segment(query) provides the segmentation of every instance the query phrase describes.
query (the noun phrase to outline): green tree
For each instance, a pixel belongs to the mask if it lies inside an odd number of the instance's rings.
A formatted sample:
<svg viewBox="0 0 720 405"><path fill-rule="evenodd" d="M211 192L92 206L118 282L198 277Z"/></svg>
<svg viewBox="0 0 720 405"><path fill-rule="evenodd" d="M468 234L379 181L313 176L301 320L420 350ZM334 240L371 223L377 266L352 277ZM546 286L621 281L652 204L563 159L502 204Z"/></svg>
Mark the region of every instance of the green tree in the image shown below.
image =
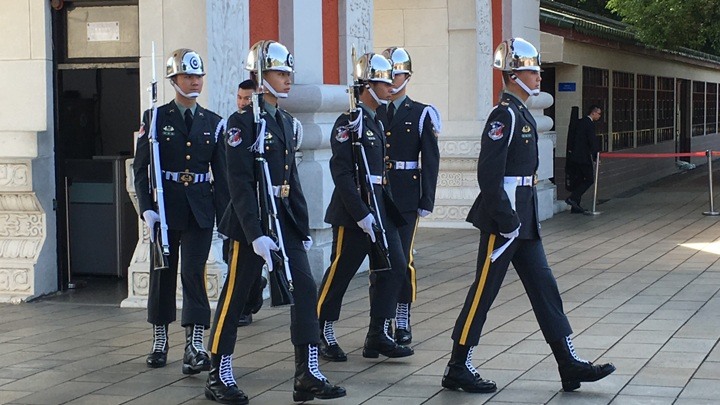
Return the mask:
<svg viewBox="0 0 720 405"><path fill-rule="evenodd" d="M607 0L607 8L622 17L622 21L632 26L641 41L650 45L671 49L679 47L684 47L713 54L720 55L720 1L716 0Z"/></svg>

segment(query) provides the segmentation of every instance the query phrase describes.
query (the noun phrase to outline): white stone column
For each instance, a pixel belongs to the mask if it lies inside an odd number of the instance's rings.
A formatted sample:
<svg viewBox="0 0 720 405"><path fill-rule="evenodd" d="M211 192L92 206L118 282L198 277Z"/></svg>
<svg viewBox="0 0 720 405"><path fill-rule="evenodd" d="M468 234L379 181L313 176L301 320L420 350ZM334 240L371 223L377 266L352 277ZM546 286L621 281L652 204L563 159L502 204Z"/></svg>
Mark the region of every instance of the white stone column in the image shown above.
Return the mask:
<svg viewBox="0 0 720 405"><path fill-rule="evenodd" d="M329 203L334 186L329 170L329 161L331 154L329 142L331 129L338 115L349 107L348 97L345 86L335 85L327 85L323 83L323 64L336 64L340 61L324 61L322 55L322 2L318 0L286 0L279 11L280 29L279 36L280 42L287 46L294 56L295 64L294 85L288 99L280 100L280 105L300 120L303 126L303 140L300 150L297 154L298 170L308 208L310 231L314 244L308 255L315 280L319 283L330 260L332 240L331 227L324 222L325 209ZM344 60L343 37L343 19L341 10L340 21L340 60Z"/></svg>
<svg viewBox="0 0 720 405"><path fill-rule="evenodd" d="M503 39L514 37L520 37L530 42L539 49L540 43L539 10L540 0L503 0Z"/></svg>
<svg viewBox="0 0 720 405"><path fill-rule="evenodd" d="M350 82L352 74L351 48L354 44L358 55L373 51L373 0L339 0L339 53L340 59L339 63L340 83L345 84Z"/></svg>
<svg viewBox="0 0 720 405"><path fill-rule="evenodd" d="M527 101L527 105L537 124L539 165L537 172L538 180L537 188L538 200L538 210L539 220L544 220L552 217L555 212L560 208L565 208L564 202L556 210L557 190L556 185L552 183L549 179L554 176L554 168L553 164L554 152L556 144L556 131L550 131L554 123L551 118L543 114L543 110L551 106L554 101L552 95L542 91L538 96L530 97Z"/></svg>
<svg viewBox="0 0 720 405"><path fill-rule="evenodd" d="M12 40L0 41L0 70L7 79L0 100L0 120L0 302L18 302L57 290L57 251L55 234L56 224L53 208L55 185L53 128L52 65L50 6L45 0L19 0L3 4L0 23L4 30L13 34Z"/></svg>

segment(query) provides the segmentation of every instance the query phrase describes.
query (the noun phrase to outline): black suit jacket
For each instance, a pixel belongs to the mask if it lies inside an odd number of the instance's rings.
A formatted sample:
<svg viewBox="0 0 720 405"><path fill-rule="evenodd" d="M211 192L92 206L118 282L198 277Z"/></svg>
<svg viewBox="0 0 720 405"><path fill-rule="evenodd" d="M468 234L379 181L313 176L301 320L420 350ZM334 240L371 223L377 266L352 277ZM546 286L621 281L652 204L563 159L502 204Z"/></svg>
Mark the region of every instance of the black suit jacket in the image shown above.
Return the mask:
<svg viewBox="0 0 720 405"><path fill-rule="evenodd" d="M572 139L572 147L568 149L568 154L567 158L574 163L583 164L592 164L595 159L596 154L599 152L599 146L595 131L595 123L590 117L586 116L577 122L575 133Z"/></svg>
<svg viewBox="0 0 720 405"><path fill-rule="evenodd" d="M536 123L530 112L517 97L508 93L503 93L499 104L495 106L489 115L481 137L481 148L477 168L477 176L480 192L466 219L482 231L494 234L513 232L520 224L519 239L539 239L539 224L537 210L537 195L535 186L518 186L516 190L516 201L514 210L503 185L505 176L533 176L538 168L538 157Z"/></svg>
<svg viewBox="0 0 720 405"><path fill-rule="evenodd" d="M263 235L259 213L256 184L258 173L255 161L255 153L249 149L256 142L257 132L251 105L240 112L236 112L228 119L226 136L227 150L228 177L231 200L218 226L218 231L232 239L249 243ZM297 135L293 130L293 117L285 111L279 109L282 119L282 129L273 116L263 110L262 115L266 122L266 129L264 135L264 157L268 163L272 186L290 185L290 195L286 198L274 197L278 209L284 209L290 220L290 225L295 227L303 235L309 235L309 224L307 206L301 186L295 160L295 153L297 149Z"/></svg>
<svg viewBox="0 0 720 405"><path fill-rule="evenodd" d="M166 218L169 230L186 230L190 214L194 216L201 228L212 228L216 221L222 214L229 200L226 172L225 147L222 140L223 124L221 117L209 110L197 105L191 129L188 133L183 117L174 101L157 108L156 128L160 154L160 166L163 171L200 173L207 173L212 169L213 181L185 185L174 181L163 179ZM140 135L137 141L136 154L133 165L135 178L135 186L141 214L147 210L156 210L150 187L149 176L150 153L149 149L150 119L150 110L144 112Z"/></svg>
<svg viewBox="0 0 720 405"><path fill-rule="evenodd" d="M429 211L433 211L440 160L437 133L428 114L423 118L422 133L420 131L420 119L424 110L432 107L406 97L394 115L392 121L388 123L387 110L387 105L382 105L377 109L377 113L384 126L387 146L386 155L388 162L388 177L393 190L394 200L401 212L414 212L419 208ZM422 169L404 170L394 170L392 161L419 161Z"/></svg>

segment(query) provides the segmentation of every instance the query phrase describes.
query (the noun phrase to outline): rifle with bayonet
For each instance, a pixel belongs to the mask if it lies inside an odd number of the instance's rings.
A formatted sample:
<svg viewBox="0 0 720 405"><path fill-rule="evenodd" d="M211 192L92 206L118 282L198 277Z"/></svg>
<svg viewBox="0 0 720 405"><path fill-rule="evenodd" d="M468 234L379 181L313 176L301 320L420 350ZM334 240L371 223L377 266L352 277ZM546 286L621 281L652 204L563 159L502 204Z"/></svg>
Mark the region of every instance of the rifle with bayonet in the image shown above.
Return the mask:
<svg viewBox="0 0 720 405"><path fill-rule="evenodd" d="M155 208L159 216L159 220L154 226L152 230L152 237L150 253L151 257L152 269L156 271L169 268L169 258L170 252L169 248L168 227L166 219L163 184L162 179L162 170L160 164L160 150L156 127L157 125L157 84L155 68L155 45L152 41L152 81L149 89L151 106L149 110L149 132L148 136L150 148L149 180Z"/></svg>
<svg viewBox="0 0 720 405"><path fill-rule="evenodd" d="M371 245L369 257L370 271L385 271L391 269L388 245L385 229L382 222L376 195L371 177L364 146L362 142L363 130L362 131L363 114L361 109L358 105L359 101L360 89L364 84L360 81L356 67L357 63L355 46L351 52L352 62L353 82L349 87L348 91L350 98L350 121L349 130L352 143L356 186L360 193L361 198L376 221L372 226L375 239L374 243L368 234Z"/></svg>
<svg viewBox="0 0 720 405"><path fill-rule="evenodd" d="M260 146L255 148L255 176L257 184L257 192L259 212L263 234L271 238L279 248L279 250L270 252L272 260L272 270L268 274L270 289L271 306L294 305L292 277L284 244L281 225L279 220L276 202L267 161L264 156L264 149L262 145L265 135L265 120L261 115L263 110L264 98L263 100L264 89L262 72L263 52L263 47L259 45L257 61L257 91L252 94L252 106L256 131L256 143Z"/></svg>

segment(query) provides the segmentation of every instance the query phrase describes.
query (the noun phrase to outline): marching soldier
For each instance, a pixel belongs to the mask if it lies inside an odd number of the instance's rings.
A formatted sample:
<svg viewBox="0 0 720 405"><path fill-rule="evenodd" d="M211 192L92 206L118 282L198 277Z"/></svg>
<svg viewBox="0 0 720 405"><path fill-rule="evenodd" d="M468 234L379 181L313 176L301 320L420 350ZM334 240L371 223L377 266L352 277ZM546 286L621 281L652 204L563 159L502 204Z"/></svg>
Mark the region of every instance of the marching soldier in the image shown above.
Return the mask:
<svg viewBox="0 0 720 405"><path fill-rule="evenodd" d="M494 68L501 70L505 87L498 104L490 113L481 137L481 150L478 161L477 176L481 192L470 210L467 220L481 230L476 275L452 333L453 345L451 357L442 380L442 387L470 392L495 392L496 383L482 378L472 364L473 349L478 343L487 314L500 288L508 267L512 263L524 286L545 339L549 344L557 362L564 391L572 391L580 387L581 382L597 381L616 370L612 364L595 365L576 356L571 337L572 330L565 314L556 281L548 265L541 240L534 175L538 167L537 133L536 124L525 103L530 96L539 94L541 78L539 53L533 45L519 37L502 42L495 51Z"/></svg>
<svg viewBox="0 0 720 405"><path fill-rule="evenodd" d="M284 253L288 258L294 286L290 326L291 340L295 348L295 370L293 400L308 401L314 398L328 399L346 396L345 388L330 384L318 368L319 327L316 313L317 291L306 254L312 244L309 231L307 206L299 180L295 159L295 154L301 142L302 132L299 121L277 106L278 99L287 97L292 85L293 57L284 45L274 41L260 41L251 47L245 68L250 71L253 79L265 89L262 117L265 121L265 133L257 133L251 106L233 114L228 120L226 139L228 172L231 201L218 227L220 232L229 237L232 242L228 274L219 299L209 344L212 355L212 366L205 389L205 397L225 404L247 404L249 399L238 387L233 375L231 362L237 335L238 319L254 284L259 280L264 262L272 267L271 251L279 249L273 239L263 233L259 211L257 181L255 167L256 153L262 153L268 165L285 249ZM257 60L262 62L262 77L258 77Z"/></svg>
<svg viewBox="0 0 720 405"><path fill-rule="evenodd" d="M357 123L351 123L351 113L344 113L336 121L332 131L330 168L335 187L324 220L333 226L333 238L331 264L325 273L320 288L320 296L317 306L322 335L321 356L329 361L347 361L346 355L337 342L334 331L334 324L339 318L343 298L350 281L370 251L370 241L375 242L374 226L375 218L358 190L356 174L351 132L356 125L362 131L360 138L366 153L374 193L379 205L377 214L385 230L391 265L390 270L370 269L370 324L363 351L363 357L376 358L381 354L388 357L405 357L414 354L412 348L398 344L389 336L392 319L395 315L397 296L406 265L397 228L403 221L391 198L384 165L385 139L381 123L375 113L377 107L389 99L392 82L392 66L389 60L381 55L369 53L362 56L355 67L361 84L359 97L360 117Z"/></svg>
<svg viewBox="0 0 720 405"><path fill-rule="evenodd" d="M181 254L181 277L183 293L182 325L186 330L186 343L182 369L183 374L194 374L211 369L209 356L203 345L204 330L210 326L210 311L205 282L205 264L208 257L216 217L222 213L229 200L226 175L225 147L222 138L225 122L217 114L200 106L196 101L203 88L204 66L200 55L189 49L177 49L167 61L166 74L176 92L174 100L157 108L155 128L159 145L159 155L165 199L165 208L170 252L168 269L151 270L148 298L148 322L153 325L153 349L147 358L147 366L153 368L166 366L168 347L168 325L176 319L176 287L178 260ZM155 223L160 221L159 213L155 211L147 168L151 164L149 151L150 115L149 109L144 115L134 161L135 187L142 216L152 235Z"/></svg>
<svg viewBox="0 0 720 405"><path fill-rule="evenodd" d="M263 304L263 291L267 284L267 281L265 277L258 278L250 292L246 303L238 321L238 327L248 326L252 323L253 319L252 315L259 312ZM238 112L242 112L245 107L251 104L252 95L256 88L255 82L251 79L247 79L239 84L238 89L236 103L237 101ZM231 240L225 240L223 246L224 261L228 264L228 254Z"/></svg>
<svg viewBox="0 0 720 405"><path fill-rule="evenodd" d="M419 219L428 215L433 211L440 157L437 136L441 128L440 116L436 108L411 99L406 94L406 87L412 75L412 64L410 56L404 48L392 47L383 51L383 55L392 61L394 76L391 103L378 107L378 115L384 123L386 139L386 159L389 181L392 187L394 200L407 224L398 228L406 261L408 265L398 300L396 312L396 326L394 336L396 343L406 345L412 342L410 323L410 305L415 301L417 293L416 272L413 254L413 245Z"/></svg>

